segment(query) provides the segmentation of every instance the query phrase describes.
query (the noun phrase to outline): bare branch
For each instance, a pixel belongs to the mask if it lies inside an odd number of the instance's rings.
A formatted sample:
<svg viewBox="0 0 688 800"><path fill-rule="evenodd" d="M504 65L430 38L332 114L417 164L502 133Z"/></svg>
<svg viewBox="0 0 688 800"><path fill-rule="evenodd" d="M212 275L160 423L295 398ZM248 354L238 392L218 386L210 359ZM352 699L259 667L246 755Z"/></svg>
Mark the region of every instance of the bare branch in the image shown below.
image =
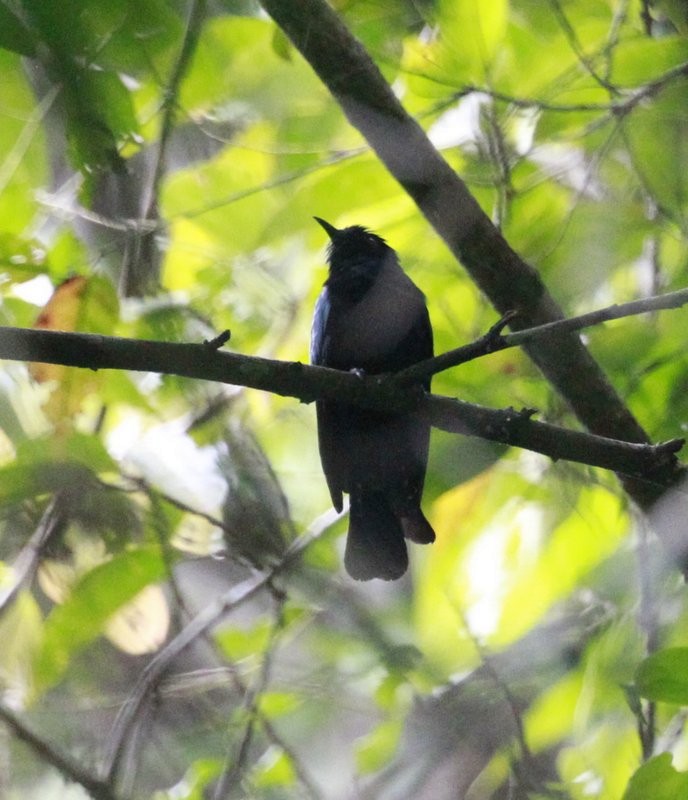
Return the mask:
<svg viewBox="0 0 688 800"><path fill-rule="evenodd" d="M559 0L549 0L550 5L571 48L582 66L595 81L612 94L614 95L619 93L618 88L613 85L597 72L592 58L588 56L584 53L575 31L572 26L560 4Z"/></svg>
<svg viewBox="0 0 688 800"><path fill-rule="evenodd" d="M255 684L246 691L244 697L244 710L246 717L246 722L243 733L236 751L228 752L223 771L215 787L213 794L214 800L222 800L228 796L232 786L236 786L246 771L249 752L254 736L256 725L260 717L259 706L261 696L266 690L270 681L274 652L278 637L284 626L284 618L283 613L284 597L275 597L275 618L272 625L268 641L262 656L262 663Z"/></svg>
<svg viewBox="0 0 688 800"><path fill-rule="evenodd" d="M260 0L263 7L279 25L339 103L350 123L363 135L388 171L400 184L501 315L514 309L520 313L515 327L530 328L561 319L565 316L534 268L523 260L509 245L489 219L467 187L434 146L416 120L409 115L361 43L356 40L338 15L324 0ZM570 334L555 338L543 337L524 344L525 350L569 405L582 424L594 434L626 441L649 443L649 436L623 401L577 335ZM688 69L688 64L681 64L637 90L616 112L620 116L630 113L643 98L654 95ZM618 475L629 496L643 509L651 508L663 494L663 486Z"/></svg>
<svg viewBox="0 0 688 800"><path fill-rule="evenodd" d="M282 560L266 573L258 574L229 589L213 602L205 606L146 666L128 698L121 708L113 725L102 767L101 773L109 783L114 779L124 758L131 731L150 692L156 687L174 659L193 642L204 635L234 610L252 598L262 590L269 587L275 577L285 571L298 560L310 544L325 533L339 516L332 511L328 511L315 520L306 532L292 544Z"/></svg>
<svg viewBox="0 0 688 800"><path fill-rule="evenodd" d="M576 331L608 321L655 311L678 308L688 304L688 289L681 289L674 292L658 295L611 306L584 314L503 335L500 331L516 317L515 312L505 315L483 336L471 343L418 363L396 374L396 379L405 382L419 381L445 370L483 356L545 337L556 336Z"/></svg>
<svg viewBox="0 0 688 800"><path fill-rule="evenodd" d="M14 602L20 590L31 583L38 567L38 563L47 545L53 537L56 531L60 529L64 519L64 513L60 506L64 497L59 493L53 497L44 512L34 532L19 553L12 566L13 579L11 583L0 591L0 618Z"/></svg>
<svg viewBox="0 0 688 800"><path fill-rule="evenodd" d="M428 396L418 387L403 387L395 376L368 376L324 368L218 351L203 344L172 343L30 329L0 328L0 359L47 362L93 369L124 369L156 372L245 386L311 402L316 399L343 399L356 406L401 412L415 410L425 413L431 424L442 429L530 449L556 459L565 459L600 467L642 479L648 485L666 486L674 480L677 466L674 454L681 448L682 440L676 440L660 445L619 441L531 420L532 411L496 410L440 396Z"/></svg>

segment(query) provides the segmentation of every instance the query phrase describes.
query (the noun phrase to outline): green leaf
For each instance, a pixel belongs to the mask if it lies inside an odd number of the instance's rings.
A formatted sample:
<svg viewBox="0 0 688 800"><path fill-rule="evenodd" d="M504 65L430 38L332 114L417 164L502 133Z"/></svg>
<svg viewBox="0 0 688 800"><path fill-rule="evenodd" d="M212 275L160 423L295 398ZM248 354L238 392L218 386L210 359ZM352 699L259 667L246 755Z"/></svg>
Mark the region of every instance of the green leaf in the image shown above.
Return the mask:
<svg viewBox="0 0 688 800"><path fill-rule="evenodd" d="M218 642L230 659L237 661L264 652L270 639L273 628L271 621L263 620L248 630L237 627L227 627L218 634Z"/></svg>
<svg viewBox="0 0 688 800"><path fill-rule="evenodd" d="M614 52L612 81L619 86L635 86L654 79L671 69L685 62L688 57L688 43L685 38L676 36L657 39L645 37L637 38L620 43Z"/></svg>
<svg viewBox="0 0 688 800"><path fill-rule="evenodd" d="M119 317L119 302L116 289L111 280L97 275L89 277L82 299L77 322L77 331L93 333L111 334Z"/></svg>
<svg viewBox="0 0 688 800"><path fill-rule="evenodd" d="M285 692L273 691L260 693L258 704L260 712L270 718L272 718L293 712L301 705L301 698L292 692Z"/></svg>
<svg viewBox="0 0 688 800"><path fill-rule="evenodd" d="M28 591L21 591L11 606L3 608L3 613L0 617L0 641L4 642L0 656L0 680L4 686L11 686L24 692L29 690L31 678L30 672L27 668L27 660L37 652L40 646L42 625L41 612L38 602ZM12 579L10 572L0 569L0 585L3 589L6 580L8 585Z"/></svg>
<svg viewBox="0 0 688 800"><path fill-rule="evenodd" d="M58 682L68 667L72 658L88 644L100 635L109 619L116 611L133 598L146 586L163 578L166 573L166 565L160 554L159 549L150 547L121 554L87 572L77 583L65 603L54 608L45 622L43 642L35 663L35 672L38 689L43 690Z"/></svg>
<svg viewBox="0 0 688 800"><path fill-rule="evenodd" d="M95 473L116 470L117 466L100 439L96 436L73 431L68 436L59 439L49 436L39 437L22 442L17 451L17 462L26 465L32 464L38 467L49 464L49 458L61 462L67 462L76 467L85 467Z"/></svg>
<svg viewBox="0 0 688 800"><path fill-rule="evenodd" d="M76 167L86 170L105 169L121 172L125 167L118 151L119 142L134 135L138 127L131 96L118 75L113 72L100 71L93 69L76 69L71 65L65 65L65 98L68 114L68 136L71 158Z"/></svg>
<svg viewBox="0 0 688 800"><path fill-rule="evenodd" d="M651 104L640 106L633 111L624 122L624 128L634 165L648 189L654 196L659 206L679 215L684 213L688 196L688 181L686 177L688 166L688 116L686 112L688 101L688 84L684 82L666 89Z"/></svg>
<svg viewBox="0 0 688 800"><path fill-rule="evenodd" d="M169 70L167 59L161 58L173 48L183 33L183 24L174 5L164 0L147 0L141 3L132 4L131 0L81 0L81 7L78 19L87 33L87 41L91 47L97 41L98 47L95 58L99 66L146 77L152 68Z"/></svg>
<svg viewBox="0 0 688 800"><path fill-rule="evenodd" d="M70 489L76 486L82 486L93 481L93 473L83 465L72 462L58 461L29 464L16 462L0 470L0 503L12 504L27 498L31 498L65 489Z"/></svg>
<svg viewBox="0 0 688 800"><path fill-rule="evenodd" d="M293 786L296 777L291 759L282 751L275 747L270 747L259 761L252 775L252 779L256 786L262 788Z"/></svg>
<svg viewBox="0 0 688 800"><path fill-rule="evenodd" d="M275 53L282 59L289 62L292 60L293 54L293 47L289 39L279 27L275 25L272 41L272 46Z"/></svg>
<svg viewBox="0 0 688 800"><path fill-rule="evenodd" d="M643 764L633 775L623 796L623 800L676 800L688 797L688 773L676 771L672 765L672 756L668 753L662 753Z"/></svg>
<svg viewBox="0 0 688 800"><path fill-rule="evenodd" d="M639 665L636 675L636 684L639 694L651 700L688 705L688 647L675 647L658 651L647 658Z"/></svg>
<svg viewBox="0 0 688 800"><path fill-rule="evenodd" d="M365 774L377 771L390 761L398 746L402 730L402 726L399 720L388 720L382 722L367 735L357 742L356 751L356 761L358 769L361 773Z"/></svg>
<svg viewBox="0 0 688 800"><path fill-rule="evenodd" d="M502 41L506 29L508 6L507 0L492 0L488 3L456 2L456 0L443 0L439 4L439 21L441 28L441 43L438 53L439 66L458 83L473 80L483 80L490 71L491 63Z"/></svg>

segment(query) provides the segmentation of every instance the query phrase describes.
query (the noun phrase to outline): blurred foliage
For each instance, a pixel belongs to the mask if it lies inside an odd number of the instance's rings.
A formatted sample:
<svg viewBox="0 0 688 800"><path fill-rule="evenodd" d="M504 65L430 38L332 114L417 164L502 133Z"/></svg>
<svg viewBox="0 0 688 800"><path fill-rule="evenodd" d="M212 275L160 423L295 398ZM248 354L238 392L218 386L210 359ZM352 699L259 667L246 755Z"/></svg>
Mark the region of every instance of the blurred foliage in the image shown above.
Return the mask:
<svg viewBox="0 0 688 800"><path fill-rule="evenodd" d="M95 774L112 741L112 722L152 658L197 614L211 616L221 599L228 614L180 651L150 688L155 697L126 736L117 787L122 797L203 798L223 774L231 798L544 798L658 800L688 797L688 610L683 583L609 474L434 431L424 504L439 537L431 548L413 547L411 574L394 585L355 585L341 572L342 523L333 519L318 459L313 410L289 399L181 378L5 363L0 390L0 695L50 746L39 757L8 726L0 740L0 794L9 798L82 797L57 779L49 751L70 753ZM201 341L231 329L230 347L243 353L305 362L310 315L325 274L323 236L312 215L343 225L362 223L386 237L428 299L439 353L482 334L496 316L413 205L349 125L311 69L253 0L193 3L182 0L0 0L0 323L168 340ZM551 291L570 314L685 286L688 278L688 31L684 3L646 0L338 0L332 4L516 250L540 270ZM640 422L658 439L680 436L688 421L688 364L681 310L615 321L586 333L591 348ZM489 406L538 407L541 417L569 426L576 423L522 353L505 350L435 377L434 391ZM283 555L302 545L303 555L283 566ZM249 591L276 563L282 571Z"/></svg>

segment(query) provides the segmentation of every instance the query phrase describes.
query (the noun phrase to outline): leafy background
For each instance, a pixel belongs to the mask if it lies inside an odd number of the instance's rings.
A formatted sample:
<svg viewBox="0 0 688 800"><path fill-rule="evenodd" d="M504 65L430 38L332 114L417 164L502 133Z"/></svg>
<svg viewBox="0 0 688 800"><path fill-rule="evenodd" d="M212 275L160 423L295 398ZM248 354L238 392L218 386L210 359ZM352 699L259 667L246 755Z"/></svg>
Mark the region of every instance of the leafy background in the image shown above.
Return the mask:
<svg viewBox="0 0 688 800"><path fill-rule="evenodd" d="M107 797L518 798L672 799L688 795L688 742L683 705L688 703L688 621L682 580L609 473L434 431L425 505L439 538L433 547L413 549L411 573L397 584L355 584L341 572L343 522L332 515L318 460L313 408L277 396L173 377L5 363L0 382L0 642L0 710L6 725L0 738L0 793L7 797ZM230 328L230 347L242 353L306 362L310 315L325 272L323 233L310 219L314 213L340 226L362 223L386 237L428 299L439 353L480 335L496 315L276 25L251 1L5 0L0 6L0 317L3 325L89 331L146 339L201 341ZM688 20L683 3L624 0L490 0L339 0L333 5L513 247L535 267L569 315L683 286L686 282ZM635 415L657 441L680 435L685 425L688 373L682 311L627 318L586 333L588 344ZM541 418L574 427L573 417L524 355L506 350L436 377L435 391L486 405L538 407ZM221 597L227 606L150 683L107 778L95 788L66 781L62 755L96 778L115 746L114 718L160 648ZM271 571L295 538L304 555L272 578ZM26 744L26 729L40 738L42 749Z"/></svg>

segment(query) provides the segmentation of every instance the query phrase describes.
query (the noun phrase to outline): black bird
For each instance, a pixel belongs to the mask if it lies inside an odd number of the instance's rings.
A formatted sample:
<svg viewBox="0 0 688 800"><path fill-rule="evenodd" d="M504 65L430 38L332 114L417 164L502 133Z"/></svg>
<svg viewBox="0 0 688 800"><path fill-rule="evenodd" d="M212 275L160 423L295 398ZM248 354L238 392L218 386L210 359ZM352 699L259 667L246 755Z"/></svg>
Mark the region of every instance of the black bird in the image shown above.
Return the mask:
<svg viewBox="0 0 688 800"><path fill-rule="evenodd" d="M344 565L350 575L358 580L399 578L407 570L408 560L405 538L420 543L434 542L435 534L420 508L428 454L430 426L416 414L395 414L361 409L330 400L316 402L320 457L334 507L341 512L344 492L350 494L350 518ZM311 363L343 370L361 370L370 375L397 371L433 355L433 337L424 295L404 273L394 250L380 237L358 225L339 230L322 219L314 217L330 236L328 252L329 274L316 305L311 336ZM423 384L427 391L430 387L429 379Z"/></svg>

